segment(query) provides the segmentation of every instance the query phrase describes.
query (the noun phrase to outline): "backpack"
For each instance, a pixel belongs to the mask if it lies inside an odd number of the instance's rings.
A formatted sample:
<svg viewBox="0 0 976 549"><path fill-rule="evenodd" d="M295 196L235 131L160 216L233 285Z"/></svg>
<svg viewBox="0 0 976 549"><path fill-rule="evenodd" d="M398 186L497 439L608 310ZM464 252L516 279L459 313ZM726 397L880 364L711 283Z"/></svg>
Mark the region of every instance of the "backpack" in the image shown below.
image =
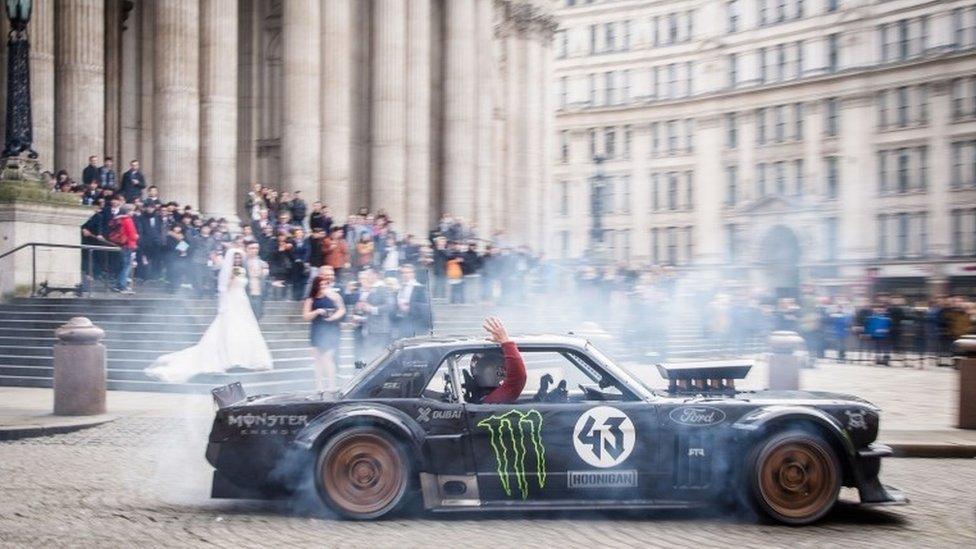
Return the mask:
<svg viewBox="0 0 976 549"><path fill-rule="evenodd" d="M127 243L127 238L120 218L115 216L109 223L108 240L117 245L122 246Z"/></svg>

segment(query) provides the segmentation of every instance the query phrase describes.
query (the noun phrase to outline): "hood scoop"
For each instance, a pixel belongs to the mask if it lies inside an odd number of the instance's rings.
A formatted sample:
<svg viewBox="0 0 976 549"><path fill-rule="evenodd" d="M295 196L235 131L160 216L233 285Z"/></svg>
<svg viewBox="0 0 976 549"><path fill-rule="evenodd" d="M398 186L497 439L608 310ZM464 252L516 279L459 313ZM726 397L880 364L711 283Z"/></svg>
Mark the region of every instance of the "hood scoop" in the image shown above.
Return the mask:
<svg viewBox="0 0 976 549"><path fill-rule="evenodd" d="M669 381L668 392L673 393L709 393L722 392L735 393L735 380L745 378L752 367L752 363L744 361L712 361L708 362L696 362L661 364L656 365L662 377Z"/></svg>

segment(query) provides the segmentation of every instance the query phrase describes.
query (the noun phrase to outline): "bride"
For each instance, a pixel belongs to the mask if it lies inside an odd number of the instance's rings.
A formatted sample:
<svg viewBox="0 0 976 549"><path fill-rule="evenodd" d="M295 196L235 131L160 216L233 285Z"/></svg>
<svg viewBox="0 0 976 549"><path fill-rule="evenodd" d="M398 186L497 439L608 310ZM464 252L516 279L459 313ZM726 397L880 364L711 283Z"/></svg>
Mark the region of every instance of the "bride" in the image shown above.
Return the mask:
<svg viewBox="0 0 976 549"><path fill-rule="evenodd" d="M229 249L224 256L218 279L219 298L217 315L196 345L158 358L146 371L148 375L167 382L184 383L197 374L225 372L234 366L254 370L272 369L272 359L245 292L248 278L246 273L244 251L237 249Z"/></svg>

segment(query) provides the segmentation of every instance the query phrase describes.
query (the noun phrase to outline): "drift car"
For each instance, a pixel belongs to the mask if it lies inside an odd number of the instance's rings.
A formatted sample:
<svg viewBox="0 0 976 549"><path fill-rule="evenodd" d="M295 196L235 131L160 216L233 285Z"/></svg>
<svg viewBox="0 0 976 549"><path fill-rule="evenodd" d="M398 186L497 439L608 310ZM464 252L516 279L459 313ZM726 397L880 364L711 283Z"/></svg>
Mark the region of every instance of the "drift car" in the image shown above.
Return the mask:
<svg viewBox="0 0 976 549"><path fill-rule="evenodd" d="M686 507L733 501L746 502L760 513L786 524L805 524L818 520L834 506L842 485L857 488L862 504L904 504L903 495L879 483L880 460L892 451L876 442L880 410L864 400L847 395L802 391L736 391L735 380L744 378L751 365L732 362L658 366L669 382L668 391L653 391L581 338L556 336L514 338L527 366L528 384L515 404L482 404L478 396L485 393L470 372L471 359L498 346L486 339L429 337L400 340L369 365L362 367L342 391L246 396L238 383L214 390L218 406L205 456L215 469L211 496L219 498L273 498L312 486L326 505L348 519L372 519L390 514L418 495L429 510L451 510Z"/></svg>

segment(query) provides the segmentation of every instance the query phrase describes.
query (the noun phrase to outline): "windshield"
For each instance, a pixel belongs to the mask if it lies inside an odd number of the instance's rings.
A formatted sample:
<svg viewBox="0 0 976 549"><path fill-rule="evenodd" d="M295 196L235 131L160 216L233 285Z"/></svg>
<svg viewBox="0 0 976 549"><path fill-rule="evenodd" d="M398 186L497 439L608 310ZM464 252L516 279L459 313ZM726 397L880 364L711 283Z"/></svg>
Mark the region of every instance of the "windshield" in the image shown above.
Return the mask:
<svg viewBox="0 0 976 549"><path fill-rule="evenodd" d="M386 361L386 360L393 352L391 348L387 348L365 367L357 371L355 375L340 389L340 396L344 397L357 386L376 369L378 365Z"/></svg>
<svg viewBox="0 0 976 549"><path fill-rule="evenodd" d="M588 341L586 345L592 356L612 375L624 383L642 398L649 399L657 398L652 389L618 365L610 358Z"/></svg>

